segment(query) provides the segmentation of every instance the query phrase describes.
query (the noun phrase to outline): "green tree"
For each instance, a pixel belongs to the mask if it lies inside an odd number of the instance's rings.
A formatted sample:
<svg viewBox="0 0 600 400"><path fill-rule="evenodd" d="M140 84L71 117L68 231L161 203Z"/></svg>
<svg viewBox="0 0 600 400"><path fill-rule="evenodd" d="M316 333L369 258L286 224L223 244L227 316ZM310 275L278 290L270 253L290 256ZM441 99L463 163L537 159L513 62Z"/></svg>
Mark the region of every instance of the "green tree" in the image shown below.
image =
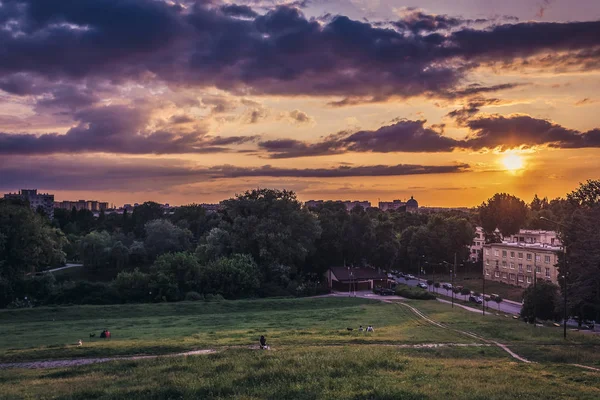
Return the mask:
<svg viewBox="0 0 600 400"><path fill-rule="evenodd" d="M525 202L514 196L504 193L497 193L485 202L479 207L480 219L487 238L492 238L497 228L503 236L509 236L518 232L525 222L527 217L528 209Z"/></svg>
<svg viewBox="0 0 600 400"><path fill-rule="evenodd" d="M576 207L594 207L600 205L600 180L590 180L592 179L586 181L586 183L580 185L580 187L567 195L567 200Z"/></svg>
<svg viewBox="0 0 600 400"><path fill-rule="evenodd" d="M560 318L560 299L557 286L550 282L538 278L536 285L531 285L525 290L523 295L524 301L520 314L522 318L533 323L536 319L549 320L554 320L558 321Z"/></svg>
<svg viewBox="0 0 600 400"><path fill-rule="evenodd" d="M0 274L10 281L22 277L25 272L34 272L44 267L62 265L65 261L65 254L62 249L68 242L60 230L52 227L47 219L33 212L26 203L4 200L0 200Z"/></svg>
<svg viewBox="0 0 600 400"><path fill-rule="evenodd" d="M119 273L113 282L115 288L119 294L120 298L125 302L141 302L150 299L150 276L140 271L136 268L133 272L129 272L123 271Z"/></svg>
<svg viewBox="0 0 600 400"><path fill-rule="evenodd" d="M120 270L127 266L129 258L129 249L120 241L116 241L113 245L111 249L110 260L113 267Z"/></svg>
<svg viewBox="0 0 600 400"><path fill-rule="evenodd" d="M189 250L191 246L192 233L187 229L182 229L174 225L170 221L163 219L158 219L147 222L145 226L145 236L144 245L149 258L153 259L158 256L170 252L177 252Z"/></svg>
<svg viewBox="0 0 600 400"><path fill-rule="evenodd" d="M241 298L256 295L261 283L261 274L260 270L250 255L233 254L232 256L221 258L199 268L199 272L197 278L197 283L198 291L205 294L220 294L227 298Z"/></svg>
<svg viewBox="0 0 600 400"><path fill-rule="evenodd" d="M499 308L500 303L504 300L499 296L495 296L493 300L497 303L498 311L500 311Z"/></svg>
<svg viewBox="0 0 600 400"><path fill-rule="evenodd" d="M467 296L470 295L471 292L470 289L466 288L462 288L460 291L460 294L464 296L465 301L467 300Z"/></svg>
<svg viewBox="0 0 600 400"><path fill-rule="evenodd" d="M131 217L127 223L129 225L127 231L131 231L139 238L143 237L146 232L146 224L151 221L163 218L164 212L160 204L153 202L146 202L141 205L135 207ZM125 220L125 213L124 218Z"/></svg>
<svg viewBox="0 0 600 400"><path fill-rule="evenodd" d="M440 287L440 283L438 282L436 282L435 281L434 286L436 293L437 293Z"/></svg>
<svg viewBox="0 0 600 400"><path fill-rule="evenodd" d="M221 257L227 256L231 253L232 243L229 231L218 227L210 230L208 234L203 237L196 250L196 254L201 262L206 263Z"/></svg>
<svg viewBox="0 0 600 400"><path fill-rule="evenodd" d="M80 258L85 267L94 269L98 269L106 267L110 265L112 245L112 237L105 231L101 232L93 231L82 238L80 242Z"/></svg>
<svg viewBox="0 0 600 400"><path fill-rule="evenodd" d="M180 293L184 293L189 290L194 288L195 283L197 279L199 268L199 262L193 254L186 252L179 252L175 253L167 253L160 256L156 259L151 268L152 275L155 277L162 273L170 282L176 285Z"/></svg>
<svg viewBox="0 0 600 400"><path fill-rule="evenodd" d="M310 255L306 262L306 271L321 277L329 267L336 266L342 266L345 260L344 253L344 228L350 216L343 204L330 201L321 204L310 210L317 216L319 224L321 228L321 235L315 240L315 250L314 254Z"/></svg>
<svg viewBox="0 0 600 400"><path fill-rule="evenodd" d="M182 228L190 230L196 240L213 228L218 224L219 220L218 218L212 218L208 217L204 208L198 204L191 204L189 205L183 206L176 208L173 214L170 218L174 224Z"/></svg>
<svg viewBox="0 0 600 400"><path fill-rule="evenodd" d="M303 208L293 192L267 189L251 190L237 197L223 202L223 223L222 227L230 232L233 253L250 254L261 269L266 281L277 280L275 264L289 266L294 274L301 271L306 259L315 249L315 241L321 233L317 218L307 209Z"/></svg>

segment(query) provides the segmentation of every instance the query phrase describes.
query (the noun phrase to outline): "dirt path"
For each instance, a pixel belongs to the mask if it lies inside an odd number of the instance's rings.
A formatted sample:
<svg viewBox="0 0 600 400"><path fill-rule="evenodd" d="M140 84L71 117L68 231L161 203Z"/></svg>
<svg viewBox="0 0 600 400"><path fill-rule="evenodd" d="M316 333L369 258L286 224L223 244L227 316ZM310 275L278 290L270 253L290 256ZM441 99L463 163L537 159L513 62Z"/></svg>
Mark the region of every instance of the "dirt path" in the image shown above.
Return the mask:
<svg viewBox="0 0 600 400"><path fill-rule="evenodd" d="M55 368L79 366L112 361L137 360L150 359L163 357L167 358L172 357L180 357L214 353L217 350L208 349L204 350L196 350L187 352L162 355L130 356L119 357L97 358L66 359L62 360L33 361L29 362L5 363L0 365L0 370L12 368L33 369L38 369Z"/></svg>
<svg viewBox="0 0 600 400"><path fill-rule="evenodd" d="M505 351L514 358L520 361L527 363L532 363L525 358L518 355L512 351L505 345L482 337L474 333L451 328L441 323L435 321L431 319L425 315L417 309L403 302L399 302L396 304L400 304L409 308L414 313L421 318L433 325L441 328L451 330L458 333L462 334L481 341L495 345Z"/></svg>

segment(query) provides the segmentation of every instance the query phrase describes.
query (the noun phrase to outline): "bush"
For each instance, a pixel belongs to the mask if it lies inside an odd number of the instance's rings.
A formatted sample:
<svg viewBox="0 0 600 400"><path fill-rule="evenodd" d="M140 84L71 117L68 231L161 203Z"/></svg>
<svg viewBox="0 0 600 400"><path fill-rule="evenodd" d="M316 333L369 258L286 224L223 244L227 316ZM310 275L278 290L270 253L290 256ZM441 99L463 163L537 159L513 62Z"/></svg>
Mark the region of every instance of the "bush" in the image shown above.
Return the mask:
<svg viewBox="0 0 600 400"><path fill-rule="evenodd" d="M185 294L185 300L188 301L197 301L204 300L204 296L194 291L190 291Z"/></svg>
<svg viewBox="0 0 600 400"><path fill-rule="evenodd" d="M396 289L396 294L399 296L411 299L424 300L429 300L436 299L436 296L431 293L419 288L412 287L405 285L398 285Z"/></svg>
<svg viewBox="0 0 600 400"><path fill-rule="evenodd" d="M119 273L113 283L113 285L124 302L143 302L149 300L149 275L142 272L136 268L133 272L126 272L124 271Z"/></svg>
<svg viewBox="0 0 600 400"><path fill-rule="evenodd" d="M48 300L48 304L91 304L98 305L115 304L120 303L120 296L114 287L110 284L102 282L91 282L83 280L75 282L71 281L66 282L56 288Z"/></svg>
<svg viewBox="0 0 600 400"><path fill-rule="evenodd" d="M223 296L219 294L214 295L212 294L206 294L205 296L205 300L210 302L215 301L220 301L224 300Z"/></svg>

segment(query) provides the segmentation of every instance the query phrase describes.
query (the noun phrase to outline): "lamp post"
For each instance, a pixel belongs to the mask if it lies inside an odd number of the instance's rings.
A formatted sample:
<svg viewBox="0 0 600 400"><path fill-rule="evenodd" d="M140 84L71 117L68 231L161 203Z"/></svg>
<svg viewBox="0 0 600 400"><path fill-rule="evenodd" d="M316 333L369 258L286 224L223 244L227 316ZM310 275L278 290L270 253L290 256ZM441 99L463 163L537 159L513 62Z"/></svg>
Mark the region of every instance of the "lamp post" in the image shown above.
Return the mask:
<svg viewBox="0 0 600 400"><path fill-rule="evenodd" d="M563 336L566 341L567 337L567 322L568 318L567 303L567 290L568 292L567 279L568 275L567 268L567 263L566 259L567 255L566 251L566 247L563 242L562 248L563 246L563 266L562 275L563 281L564 303L563 330ZM544 217L540 217L540 219L553 223L556 225L564 228L566 226L561 223L549 219Z"/></svg>
<svg viewBox="0 0 600 400"><path fill-rule="evenodd" d="M485 266L484 264L482 274L483 272L483 278L482 297L482 305L483 303L482 310L482 315L485 316L485 309L486 305L485 294L485 275L486 269L485 271Z"/></svg>

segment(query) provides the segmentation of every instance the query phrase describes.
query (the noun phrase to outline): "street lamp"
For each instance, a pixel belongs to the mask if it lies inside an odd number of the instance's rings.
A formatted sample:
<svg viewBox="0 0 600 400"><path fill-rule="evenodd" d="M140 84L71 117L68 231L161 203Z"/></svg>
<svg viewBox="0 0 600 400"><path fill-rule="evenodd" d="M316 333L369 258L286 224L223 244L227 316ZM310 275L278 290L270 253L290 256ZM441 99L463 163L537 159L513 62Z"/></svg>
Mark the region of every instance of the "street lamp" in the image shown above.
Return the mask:
<svg viewBox="0 0 600 400"><path fill-rule="evenodd" d="M567 279L568 275L567 270L567 265L566 256L567 258L566 247L564 243L562 244L563 250L563 269L562 271L564 299L564 306L563 329L563 334L565 341L567 337L567 321L568 317L567 304L567 293L568 289L567 284ZM566 227L564 224L557 222L544 217L540 217L540 219L553 223L558 226L565 228Z"/></svg>

